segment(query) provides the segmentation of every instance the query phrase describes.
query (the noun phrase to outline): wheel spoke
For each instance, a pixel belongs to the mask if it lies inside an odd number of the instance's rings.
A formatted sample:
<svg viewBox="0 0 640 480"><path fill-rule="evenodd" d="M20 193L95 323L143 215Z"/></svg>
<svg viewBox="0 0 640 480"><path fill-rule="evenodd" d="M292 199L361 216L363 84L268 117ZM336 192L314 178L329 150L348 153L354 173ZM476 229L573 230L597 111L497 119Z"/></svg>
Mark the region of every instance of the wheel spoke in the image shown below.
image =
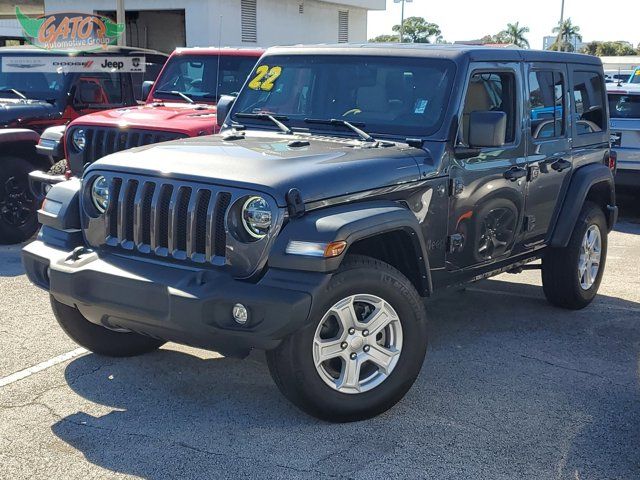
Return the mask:
<svg viewBox="0 0 640 480"><path fill-rule="evenodd" d="M321 341L316 340L315 343L316 349L316 353L315 358L316 364L320 364L326 361L337 357L342 356L344 350L341 345L342 343L342 339L337 339L333 340Z"/></svg>
<svg viewBox="0 0 640 480"><path fill-rule="evenodd" d="M384 347L376 344L371 346L371 348L368 353L368 359L380 368L383 373L388 374L390 370L390 366L394 358L399 352L395 350L391 350Z"/></svg>
<svg viewBox="0 0 640 480"><path fill-rule="evenodd" d="M357 319L353 304L353 297L348 297L343 301L333 307L332 311L344 330L347 330L351 327L355 326Z"/></svg>
<svg viewBox="0 0 640 480"><path fill-rule="evenodd" d="M592 268L591 262L587 262L585 272L585 285L589 288L591 287L592 283Z"/></svg>
<svg viewBox="0 0 640 480"><path fill-rule="evenodd" d="M350 359L343 362L343 368L339 377L336 383L338 389L360 390L360 385L359 383L361 367L361 362L357 357L354 361Z"/></svg>
<svg viewBox="0 0 640 480"><path fill-rule="evenodd" d="M380 307L375 310L366 324L371 336L374 336L387 326L388 324L397 319L397 318L393 312L389 310L386 303L382 303Z"/></svg>

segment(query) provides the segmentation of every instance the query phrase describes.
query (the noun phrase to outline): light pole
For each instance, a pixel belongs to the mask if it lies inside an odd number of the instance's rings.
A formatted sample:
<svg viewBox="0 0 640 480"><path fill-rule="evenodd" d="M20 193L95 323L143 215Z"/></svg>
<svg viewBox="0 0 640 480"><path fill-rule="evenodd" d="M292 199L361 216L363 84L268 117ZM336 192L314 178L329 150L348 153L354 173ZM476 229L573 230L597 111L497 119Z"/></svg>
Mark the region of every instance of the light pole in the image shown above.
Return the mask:
<svg viewBox="0 0 640 480"><path fill-rule="evenodd" d="M124 0L116 0L116 23L121 24L126 24ZM126 46L126 36L127 32L125 27L125 31L118 37L117 42L117 46Z"/></svg>
<svg viewBox="0 0 640 480"><path fill-rule="evenodd" d="M403 44L404 36L404 10L405 2L410 3L414 0L394 0L394 3L401 3L401 21L400 25L399 42Z"/></svg>

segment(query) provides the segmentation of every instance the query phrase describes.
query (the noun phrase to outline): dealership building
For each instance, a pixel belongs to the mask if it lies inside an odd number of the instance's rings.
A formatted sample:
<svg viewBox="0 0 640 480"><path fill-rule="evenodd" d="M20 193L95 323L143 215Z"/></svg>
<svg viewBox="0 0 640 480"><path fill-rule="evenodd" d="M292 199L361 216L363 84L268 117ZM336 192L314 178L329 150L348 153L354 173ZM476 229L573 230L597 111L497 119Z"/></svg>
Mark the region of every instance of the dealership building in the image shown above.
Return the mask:
<svg viewBox="0 0 640 480"><path fill-rule="evenodd" d="M306 43L366 42L367 38L367 14L369 10L385 10L385 0L336 0L331 2L322 0L181 0L125 0L127 45L169 51L181 46L214 46L220 44L228 46L261 47ZM59 11L67 11L106 14L115 18L116 0L44 0L44 10L47 14Z"/></svg>

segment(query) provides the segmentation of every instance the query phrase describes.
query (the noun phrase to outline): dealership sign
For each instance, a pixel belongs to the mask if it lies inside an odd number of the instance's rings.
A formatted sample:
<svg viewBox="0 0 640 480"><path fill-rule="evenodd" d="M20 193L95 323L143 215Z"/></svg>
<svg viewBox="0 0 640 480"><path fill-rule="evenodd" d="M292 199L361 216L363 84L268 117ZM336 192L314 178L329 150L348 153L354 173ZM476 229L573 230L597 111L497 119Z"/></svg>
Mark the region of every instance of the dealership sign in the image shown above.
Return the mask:
<svg viewBox="0 0 640 480"><path fill-rule="evenodd" d="M63 12L52 13L36 18L29 18L16 6L16 16L22 28L25 39L30 43L38 47L49 50L74 52L98 50L116 42L123 33L125 28L124 24L118 24L105 17L90 14Z"/></svg>
<svg viewBox="0 0 640 480"><path fill-rule="evenodd" d="M4 73L14 72L73 73L83 72L96 73L130 72L141 73L146 71L145 56L126 57L104 56L55 56L51 55L43 56L28 56L20 57L11 55L3 55L0 71Z"/></svg>

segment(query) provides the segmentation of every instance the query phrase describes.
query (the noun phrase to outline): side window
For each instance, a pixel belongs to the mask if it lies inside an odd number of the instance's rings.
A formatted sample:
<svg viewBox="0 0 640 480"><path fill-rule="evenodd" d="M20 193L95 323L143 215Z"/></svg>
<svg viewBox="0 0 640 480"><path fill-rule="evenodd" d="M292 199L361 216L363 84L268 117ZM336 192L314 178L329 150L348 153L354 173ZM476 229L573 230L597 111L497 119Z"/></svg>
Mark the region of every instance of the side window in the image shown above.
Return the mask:
<svg viewBox="0 0 640 480"><path fill-rule="evenodd" d="M575 118L577 129L579 135L587 134L601 131L606 129L605 122L606 118L604 104L604 95L601 76L595 72L589 72L575 71L573 77L574 118Z"/></svg>
<svg viewBox="0 0 640 480"><path fill-rule="evenodd" d="M468 146L469 130L469 117L472 112L481 111L501 111L506 113L507 119L506 144L515 142L516 122L516 91L515 74L506 72L484 72L473 74L470 79L462 116L462 143Z"/></svg>
<svg viewBox="0 0 640 480"><path fill-rule="evenodd" d="M565 92L563 75L559 72L551 71L535 71L530 73L529 78L530 96L529 94L531 129L531 134L533 139L547 139L564 137L566 129L566 121L564 117L564 110Z"/></svg>

